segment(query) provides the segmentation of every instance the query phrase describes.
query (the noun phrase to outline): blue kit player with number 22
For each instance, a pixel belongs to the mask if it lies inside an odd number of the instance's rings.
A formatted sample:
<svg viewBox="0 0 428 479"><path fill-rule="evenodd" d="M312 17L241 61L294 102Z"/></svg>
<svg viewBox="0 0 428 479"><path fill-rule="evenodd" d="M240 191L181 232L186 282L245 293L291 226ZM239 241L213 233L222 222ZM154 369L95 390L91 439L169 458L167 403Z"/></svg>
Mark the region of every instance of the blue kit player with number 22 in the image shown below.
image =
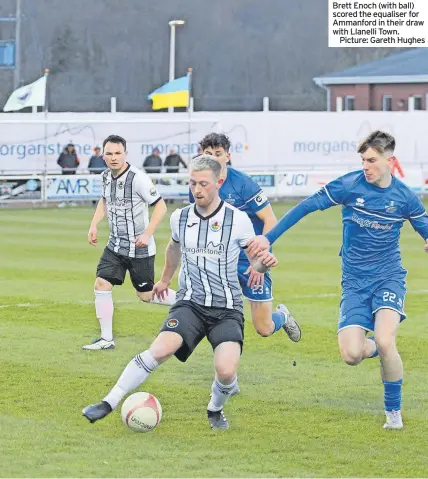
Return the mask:
<svg viewBox="0 0 428 479"><path fill-rule="evenodd" d="M362 158L362 170L349 173L331 182L317 193L304 200L286 214L271 231L250 241L248 251L250 257L269 247L281 235L306 215L317 210L324 210L336 205L342 205L343 237L342 256L342 295L338 328L338 341L342 358L348 365L357 365L364 359L379 356L384 390L384 406L386 417L385 429L401 429L403 425L401 411L401 398L403 374L403 365L395 341L398 325L405 319L404 304L406 285L405 280L407 272L402 266L399 242L400 230L405 220L409 220L415 231L419 233L425 241L424 251L428 253L428 216L420 200L411 189L391 174L395 141L391 135L376 130L360 143L358 151ZM367 331L374 331L374 337L366 337Z"/></svg>
<svg viewBox="0 0 428 479"><path fill-rule="evenodd" d="M277 222L269 201L258 184L249 176L229 166L230 154L230 141L226 135L217 133L210 133L201 140L200 145L203 154L213 156L222 166L221 178L225 181L219 191L220 198L248 215L253 225L256 235L269 231ZM239 281L244 295L249 301L253 325L260 336L267 337L283 328L291 340L297 343L301 338L301 329L285 305L278 305L275 312L272 312L272 280L269 272L262 274L254 270L244 252L241 250L238 266ZM194 204L193 194L189 191L189 201Z"/></svg>

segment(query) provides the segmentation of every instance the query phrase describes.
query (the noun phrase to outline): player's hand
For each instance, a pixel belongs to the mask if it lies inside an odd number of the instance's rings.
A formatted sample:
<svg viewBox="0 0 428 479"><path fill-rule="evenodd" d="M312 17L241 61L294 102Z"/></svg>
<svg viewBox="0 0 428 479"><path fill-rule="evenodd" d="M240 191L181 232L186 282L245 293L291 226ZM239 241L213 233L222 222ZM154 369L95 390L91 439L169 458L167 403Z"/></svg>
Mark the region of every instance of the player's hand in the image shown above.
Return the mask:
<svg viewBox="0 0 428 479"><path fill-rule="evenodd" d="M263 273L259 273L250 265L244 274L246 275L250 274L247 284L248 287L253 288L264 284L264 275Z"/></svg>
<svg viewBox="0 0 428 479"><path fill-rule="evenodd" d="M424 250L427 254L428 252L428 239L426 239L426 243L424 247Z"/></svg>
<svg viewBox="0 0 428 479"><path fill-rule="evenodd" d="M142 234L136 237L136 246L139 247L147 247L149 243L150 240L150 236L145 233Z"/></svg>
<svg viewBox="0 0 428 479"><path fill-rule="evenodd" d="M93 246L97 246L96 245L98 241L97 236L97 228L93 226L91 226L88 233L88 239L89 243Z"/></svg>
<svg viewBox="0 0 428 479"><path fill-rule="evenodd" d="M247 247L248 256L251 258L255 258L259 253L265 250L268 250L270 246L269 240L264 236L260 235L253 238L248 242Z"/></svg>
<svg viewBox="0 0 428 479"><path fill-rule="evenodd" d="M152 300L157 296L160 301L162 301L166 298L169 285L169 282L164 281L160 280L154 286L152 290Z"/></svg>
<svg viewBox="0 0 428 479"><path fill-rule="evenodd" d="M263 251L257 255L257 261L262 263L266 267L270 268L274 267L278 265L278 262L276 258L273 254L268 251Z"/></svg>

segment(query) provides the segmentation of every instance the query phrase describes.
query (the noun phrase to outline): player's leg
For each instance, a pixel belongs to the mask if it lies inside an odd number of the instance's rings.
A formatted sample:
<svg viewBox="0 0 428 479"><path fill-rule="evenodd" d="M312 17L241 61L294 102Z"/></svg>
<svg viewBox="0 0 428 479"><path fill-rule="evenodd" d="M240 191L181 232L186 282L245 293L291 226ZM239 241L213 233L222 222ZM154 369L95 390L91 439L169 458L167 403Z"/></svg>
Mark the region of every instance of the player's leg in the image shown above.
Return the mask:
<svg viewBox="0 0 428 479"><path fill-rule="evenodd" d="M346 364L354 366L360 364L362 360L373 356L376 352L375 343L367 339L366 336L367 331L360 326L356 325L346 327L338 332L338 340L340 352L342 358Z"/></svg>
<svg viewBox="0 0 428 479"><path fill-rule="evenodd" d="M384 406L386 417L385 429L401 429L403 425L401 414L403 371L403 364L396 345L396 337L400 321L404 320L406 316L404 312L404 299L406 292L404 278L394 281L383 282L382 286L376 291L373 297L373 311L375 319L375 339L380 358L381 368L381 375L384 388Z"/></svg>
<svg viewBox="0 0 428 479"><path fill-rule="evenodd" d="M113 316L114 310L112 292L113 286L123 284L126 272L126 269L121 258L107 248L105 248L98 265L97 270L97 275L94 286L96 316L99 322L101 330L100 338L91 344L83 346L83 349L89 350L115 349L115 344L113 338Z"/></svg>
<svg viewBox="0 0 428 479"><path fill-rule="evenodd" d="M282 327L284 323L284 319L283 314L276 325L272 317L272 301L257 301L249 300L250 307L253 326L258 334L263 337L267 337L271 335Z"/></svg>
<svg viewBox="0 0 428 479"><path fill-rule="evenodd" d="M373 331L374 327L373 317L370 302L371 293L366 289L366 285L355 280L351 282L347 281L342 282L343 288L340 306L340 316L338 326L338 340L341 357L348 365L356 366L364 359L377 356L376 346L374 341L366 337L367 331Z"/></svg>
<svg viewBox="0 0 428 479"><path fill-rule="evenodd" d="M211 390L211 398L207 408L207 414L211 429L227 429L229 426L223 411L224 406L228 399L239 390L237 374L244 337L243 329L244 321L243 314L238 311L231 310L221 313L215 318L215 311L207 319L208 332L207 337L213 348L214 352L214 360L215 376Z"/></svg>
<svg viewBox="0 0 428 479"><path fill-rule="evenodd" d="M258 334L264 337L270 336L283 328L292 341L296 342L301 339L301 329L285 305L278 305L275 312L272 311L272 280L269 272L264 275L264 280L263 284L253 286L253 287L248 286L249 275L247 272L249 265L248 260L241 259L238 264L238 276L243 294L249 301L252 318L252 322Z"/></svg>
<svg viewBox="0 0 428 479"><path fill-rule="evenodd" d="M128 363L115 385L100 403L88 406L83 410L83 414L90 422L94 422L104 417L117 407L124 396L141 385L158 366L174 355L184 363L197 345L205 335L204 323L186 302L179 302L171 308L168 316L159 334L148 349L137 355Z"/></svg>
<svg viewBox="0 0 428 479"><path fill-rule="evenodd" d="M162 301L157 298L151 299L154 282L155 273L154 269L155 259L154 255L147 258L135 258L129 259L128 267L132 283L136 291L136 294L139 299L144 302L158 304L168 306L172 306L176 300L176 293L173 289L168 289L166 296Z"/></svg>

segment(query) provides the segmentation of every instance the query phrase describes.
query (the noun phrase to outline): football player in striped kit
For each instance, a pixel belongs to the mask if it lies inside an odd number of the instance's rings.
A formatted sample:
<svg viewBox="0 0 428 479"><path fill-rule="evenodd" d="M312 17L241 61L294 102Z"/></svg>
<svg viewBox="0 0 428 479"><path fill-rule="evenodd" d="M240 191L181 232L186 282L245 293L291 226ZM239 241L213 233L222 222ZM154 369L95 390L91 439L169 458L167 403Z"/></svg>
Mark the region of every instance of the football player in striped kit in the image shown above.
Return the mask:
<svg viewBox="0 0 428 479"><path fill-rule="evenodd" d="M167 212L167 208L158 191L147 174L127 162L126 142L121 136L111 135L103 141L103 156L108 168L102 174L102 197L99 202L88 233L89 243L94 246L97 244L97 226L107 213L110 233L108 242L98 264L95 285L95 307L101 330L100 338L91 344L82 347L86 350L94 350L115 349L115 344L113 337L113 314L114 310L112 294L113 286L123 284L127 270L140 301L148 302L152 301L152 291L154 284L154 266L156 250L153 234ZM159 304L172 305L175 301L175 291L169 290L163 301L153 300ZM152 215L149 219L149 206L153 207Z"/></svg>
<svg viewBox="0 0 428 479"><path fill-rule="evenodd" d="M230 426L222 411L228 398L239 391L237 373L244 337L244 322L242 293L238 276L238 262L241 250L246 248L248 241L255 236L253 225L247 214L220 199L218 191L223 182L221 175L222 165L211 156L204 155L192 160L190 167L190 186L196 202L176 211L170 217L172 236L166 250L166 260L161 279L153 288L153 294L163 300L173 276L181 261L177 302L172 306L159 334L149 348L136 356L126 367L115 386L101 402L84 408L83 414L91 423L101 419L115 409L124 396L144 382L159 365L174 355L184 363L202 339L206 336L214 351L215 376L211 390L211 398L206 410L211 429L226 429ZM276 258L268 251L264 251L260 257L250 259L254 269L264 272L277 264Z"/></svg>

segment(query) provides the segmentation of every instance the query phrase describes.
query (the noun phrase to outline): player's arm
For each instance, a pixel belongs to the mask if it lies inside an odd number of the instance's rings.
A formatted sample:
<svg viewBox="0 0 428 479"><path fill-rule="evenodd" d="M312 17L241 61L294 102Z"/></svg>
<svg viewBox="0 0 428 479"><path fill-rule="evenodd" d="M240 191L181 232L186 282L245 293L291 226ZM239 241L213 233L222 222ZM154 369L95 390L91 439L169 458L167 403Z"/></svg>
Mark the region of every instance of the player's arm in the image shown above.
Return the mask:
<svg viewBox="0 0 428 479"><path fill-rule="evenodd" d="M95 212L91 222L88 234L88 240L91 245L95 246L98 240L97 237L97 227L99 223L104 217L106 213L106 206L105 199L103 196L99 201Z"/></svg>
<svg viewBox="0 0 428 479"><path fill-rule="evenodd" d="M149 223L143 233L136 238L136 246L147 246L149 243L150 238L151 238L167 212L167 207L164 200L160 197L154 204L153 211Z"/></svg>
<svg viewBox="0 0 428 479"><path fill-rule="evenodd" d="M273 254L268 251L263 251L256 257L250 257L250 256L246 248L244 250L249 260L251 265L257 273L261 273L263 274L267 272L271 268L277 266L278 262L276 258Z"/></svg>
<svg viewBox="0 0 428 479"><path fill-rule="evenodd" d="M146 228L145 231L136 238L136 246L144 247L148 245L151 238L167 212L167 206L149 176L143 172L139 172L138 176L138 180L136 184L136 192L148 205L153 207L153 209L149 223Z"/></svg>
<svg viewBox="0 0 428 479"><path fill-rule="evenodd" d="M254 237L254 229L250 219L245 213L241 213L238 219L237 229L239 233L238 239L239 245L245 252L249 260L252 267L259 273L264 273L272 267L276 266L278 263L274 255L268 251L263 252L257 257L250 256L247 252L247 247L250 239Z"/></svg>
<svg viewBox="0 0 428 479"><path fill-rule="evenodd" d="M165 263L160 280L154 286L152 293L152 299L156 296L163 301L165 294L167 294L168 288L180 262L181 254L178 232L179 210L177 210L170 216L170 221L172 236L167 246L165 254Z"/></svg>
<svg viewBox="0 0 428 479"><path fill-rule="evenodd" d="M263 230L264 234L271 230L277 223L278 222L276 217L273 211L271 204L270 203L258 211L256 212L256 216L261 220L262 220L264 225Z"/></svg>
<svg viewBox="0 0 428 479"><path fill-rule="evenodd" d="M249 213L258 217L263 223L263 233L265 233L272 229L276 225L277 221L270 203L260 186L251 178L247 177L242 184L241 195ZM265 268L258 267L254 268L250 261L251 266L250 266L245 273L249 275L247 285L252 288L263 284L264 278L263 273Z"/></svg>
<svg viewBox="0 0 428 479"><path fill-rule="evenodd" d="M145 231L146 235L152 236L159 225L165 216L167 212L167 207L165 202L161 197L155 204L153 210L149 223Z"/></svg>
<svg viewBox="0 0 428 479"><path fill-rule="evenodd" d="M318 192L302 201L283 216L273 228L264 235L257 236L250 241L248 247L248 252L251 257L257 256L261 251L266 250L283 234L307 215L318 210L324 210L336 205L340 204L344 201L345 195L345 189L343 185L342 176L327 185Z"/></svg>
<svg viewBox="0 0 428 479"><path fill-rule="evenodd" d="M424 250L428 253L428 215L425 210L424 206L420 199L415 195L411 199L409 203L409 213L408 218L412 226L417 233L424 239L425 243Z"/></svg>
<svg viewBox="0 0 428 479"><path fill-rule="evenodd" d="M173 239L171 239L168 244L166 249L165 256L165 264L162 273L161 277L161 281L169 285L178 267L180 262L181 254L180 244Z"/></svg>

